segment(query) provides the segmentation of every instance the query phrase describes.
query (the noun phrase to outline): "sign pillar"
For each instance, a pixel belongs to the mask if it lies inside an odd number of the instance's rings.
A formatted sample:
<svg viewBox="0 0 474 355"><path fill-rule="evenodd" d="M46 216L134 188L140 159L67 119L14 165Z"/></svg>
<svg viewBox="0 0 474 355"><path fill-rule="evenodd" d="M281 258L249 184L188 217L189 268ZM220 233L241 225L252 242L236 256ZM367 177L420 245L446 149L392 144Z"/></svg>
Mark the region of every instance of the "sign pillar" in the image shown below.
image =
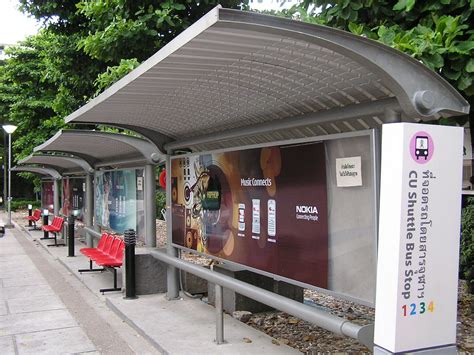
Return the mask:
<svg viewBox="0 0 474 355"><path fill-rule="evenodd" d="M156 189L155 166L150 164L145 166L144 174L145 176L144 198L145 210L145 243L147 247L156 247L156 200L155 202Z"/></svg>
<svg viewBox="0 0 474 355"><path fill-rule="evenodd" d="M54 179L53 182L53 194L54 198L53 209L54 216L59 216L59 208L60 204L59 193L60 195L59 188L59 181L58 179Z"/></svg>
<svg viewBox="0 0 474 355"><path fill-rule="evenodd" d="M172 207L171 166L171 157L168 153L166 156L166 166L165 166L167 174L166 175L166 215L167 237L167 244L166 246L168 255L174 257L178 257L178 249L172 246L173 241L172 220ZM179 299L179 291L180 287L179 282L179 271L175 266L168 265L167 274L167 296L166 296L168 300L174 300Z"/></svg>
<svg viewBox="0 0 474 355"><path fill-rule="evenodd" d="M382 164L376 301L374 353L386 354L422 351L432 353L456 351L456 325L462 171L463 128L403 123L384 124L382 132Z"/></svg>
<svg viewBox="0 0 474 355"><path fill-rule="evenodd" d="M84 223L89 227L93 228L94 208L94 185L93 181L94 177L93 173L86 174L85 191L85 210ZM90 233L86 233L86 242L88 247L93 247L93 237Z"/></svg>

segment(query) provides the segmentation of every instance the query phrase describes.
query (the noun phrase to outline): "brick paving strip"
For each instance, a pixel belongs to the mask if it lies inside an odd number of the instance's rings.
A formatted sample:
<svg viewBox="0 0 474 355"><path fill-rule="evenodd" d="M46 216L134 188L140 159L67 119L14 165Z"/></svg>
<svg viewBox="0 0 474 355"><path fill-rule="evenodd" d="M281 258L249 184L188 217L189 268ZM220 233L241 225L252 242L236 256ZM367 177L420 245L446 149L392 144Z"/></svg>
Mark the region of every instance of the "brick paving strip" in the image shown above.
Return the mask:
<svg viewBox="0 0 474 355"><path fill-rule="evenodd" d="M136 334L100 301L98 297L92 294L71 274L34 242L27 239L22 232L11 228L0 242L0 287L0 327L0 347L2 354L15 354L92 353L113 354L157 353ZM133 352L129 344L136 350Z"/></svg>

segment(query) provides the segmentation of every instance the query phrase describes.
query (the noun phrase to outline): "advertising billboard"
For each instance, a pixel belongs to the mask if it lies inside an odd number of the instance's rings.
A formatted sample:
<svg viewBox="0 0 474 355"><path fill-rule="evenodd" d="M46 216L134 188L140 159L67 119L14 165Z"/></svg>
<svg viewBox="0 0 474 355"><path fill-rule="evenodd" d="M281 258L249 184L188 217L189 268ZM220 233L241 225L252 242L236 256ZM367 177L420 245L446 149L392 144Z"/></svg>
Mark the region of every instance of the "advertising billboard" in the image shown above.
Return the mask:
<svg viewBox="0 0 474 355"><path fill-rule="evenodd" d="M42 181L41 190L41 195L42 209L48 209L50 213L53 213L54 209L53 204L54 206L54 185L53 181L49 181L45 180L47 181Z"/></svg>
<svg viewBox="0 0 474 355"><path fill-rule="evenodd" d="M68 216L73 212L78 220L83 220L84 207L85 187L85 178L73 178L67 177L62 180L62 214Z"/></svg>
<svg viewBox="0 0 474 355"><path fill-rule="evenodd" d="M326 289L328 282L328 222L325 147L322 142L300 145L274 146L237 151L180 157L172 160L172 217L173 243L203 253L238 263L250 267Z"/></svg>
<svg viewBox="0 0 474 355"><path fill-rule="evenodd" d="M137 230L139 237L143 229L142 227L143 221L143 184L137 184L137 179L142 181L143 169L127 169L125 170L103 171L96 172L95 179L96 186L95 201L95 219L97 224L104 227L112 229L118 233L122 233L128 229L132 229Z"/></svg>

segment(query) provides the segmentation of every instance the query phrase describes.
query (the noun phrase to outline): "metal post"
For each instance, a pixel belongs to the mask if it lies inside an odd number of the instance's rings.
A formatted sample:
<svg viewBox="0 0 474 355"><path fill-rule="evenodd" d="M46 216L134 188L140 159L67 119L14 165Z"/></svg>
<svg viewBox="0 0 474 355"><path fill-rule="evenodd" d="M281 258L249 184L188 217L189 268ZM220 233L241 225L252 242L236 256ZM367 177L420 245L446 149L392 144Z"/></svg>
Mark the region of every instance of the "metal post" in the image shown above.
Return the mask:
<svg viewBox="0 0 474 355"><path fill-rule="evenodd" d="M31 204L28 204L28 216L31 217L32 215L32 213L33 209ZM31 220L28 221L28 226L31 227L33 225Z"/></svg>
<svg viewBox="0 0 474 355"><path fill-rule="evenodd" d="M224 320L223 315L223 289L221 285L215 284L215 297L216 319L216 342L219 346L219 344L223 344L225 342L224 337Z"/></svg>
<svg viewBox="0 0 474 355"><path fill-rule="evenodd" d="M90 227L93 225L94 207L94 195L93 174L86 174L85 201L85 222L86 226ZM86 232L86 243L88 247L93 247L93 236L88 232Z"/></svg>
<svg viewBox="0 0 474 355"><path fill-rule="evenodd" d="M54 179L53 182L53 189L54 201L53 210L54 216L59 216L59 181L58 179Z"/></svg>
<svg viewBox="0 0 474 355"><path fill-rule="evenodd" d="M7 202L7 193L8 189L7 184L7 173L8 175L6 163L7 159L7 151L5 148L4 150L3 157L4 155L3 164L3 175L4 179L3 184L3 206L4 210L6 210ZM6 135L4 133L4 147L6 147L8 143L8 139Z"/></svg>
<svg viewBox="0 0 474 355"><path fill-rule="evenodd" d="M75 217L72 213L67 219L67 226L68 246L68 257L74 257L75 255L75 233L74 229Z"/></svg>
<svg viewBox="0 0 474 355"><path fill-rule="evenodd" d="M166 213L167 239L167 254L172 257L178 257L178 249L172 246L172 212L171 179L171 157L168 153L166 156ZM167 300L179 299L179 271L175 266L168 265L167 274Z"/></svg>
<svg viewBox="0 0 474 355"><path fill-rule="evenodd" d="M12 227L11 214L11 133L9 133L8 136L8 197L7 201L8 205L8 221L7 225L10 229Z"/></svg>
<svg viewBox="0 0 474 355"><path fill-rule="evenodd" d="M144 193L145 215L145 242L146 246L151 247L156 247L156 195L156 186L155 169L154 165L149 164L145 166L144 175Z"/></svg>
<svg viewBox="0 0 474 355"><path fill-rule="evenodd" d="M136 294L135 255L136 233L133 229L129 229L124 232L125 252L125 299L135 299L137 298Z"/></svg>
<svg viewBox="0 0 474 355"><path fill-rule="evenodd" d="M45 213L45 211L43 211L43 226L47 226L49 222L49 214ZM49 239L49 232L45 231L44 230L44 234L43 239Z"/></svg>

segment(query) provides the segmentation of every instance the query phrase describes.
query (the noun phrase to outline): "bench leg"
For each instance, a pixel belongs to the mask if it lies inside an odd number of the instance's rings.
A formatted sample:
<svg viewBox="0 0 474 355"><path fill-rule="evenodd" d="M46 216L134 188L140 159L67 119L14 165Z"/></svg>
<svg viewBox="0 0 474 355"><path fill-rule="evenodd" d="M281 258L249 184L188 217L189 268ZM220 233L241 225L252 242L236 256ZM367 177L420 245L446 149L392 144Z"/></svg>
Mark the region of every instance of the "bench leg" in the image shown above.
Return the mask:
<svg viewBox="0 0 474 355"><path fill-rule="evenodd" d="M90 266L90 268L88 269L80 269L77 271L81 273L85 272L88 272L105 271L105 268L95 269L93 267L93 263L91 259L89 260Z"/></svg>
<svg viewBox="0 0 474 355"><path fill-rule="evenodd" d="M121 288L118 288L117 285L117 269L115 268L113 268L114 278L114 286L113 288L105 289L100 289L100 291L103 295L106 292L121 291Z"/></svg>
<svg viewBox="0 0 474 355"><path fill-rule="evenodd" d="M48 237L44 237L39 239L42 240L48 240L55 239L49 236L50 234L48 231Z"/></svg>
<svg viewBox="0 0 474 355"><path fill-rule="evenodd" d="M49 247L53 247L66 246L66 244L58 244L57 241L57 233L55 232L53 232L54 237L52 238L47 238L50 239L54 239L54 244L46 245Z"/></svg>
<svg viewBox="0 0 474 355"><path fill-rule="evenodd" d="M29 228L29 231L38 230L40 230L40 228L38 228L36 222L38 221L32 221L33 225L33 228Z"/></svg>
<svg viewBox="0 0 474 355"><path fill-rule="evenodd" d="M33 221L33 228L29 228L28 231L40 230L37 226L35 221L34 223Z"/></svg>

